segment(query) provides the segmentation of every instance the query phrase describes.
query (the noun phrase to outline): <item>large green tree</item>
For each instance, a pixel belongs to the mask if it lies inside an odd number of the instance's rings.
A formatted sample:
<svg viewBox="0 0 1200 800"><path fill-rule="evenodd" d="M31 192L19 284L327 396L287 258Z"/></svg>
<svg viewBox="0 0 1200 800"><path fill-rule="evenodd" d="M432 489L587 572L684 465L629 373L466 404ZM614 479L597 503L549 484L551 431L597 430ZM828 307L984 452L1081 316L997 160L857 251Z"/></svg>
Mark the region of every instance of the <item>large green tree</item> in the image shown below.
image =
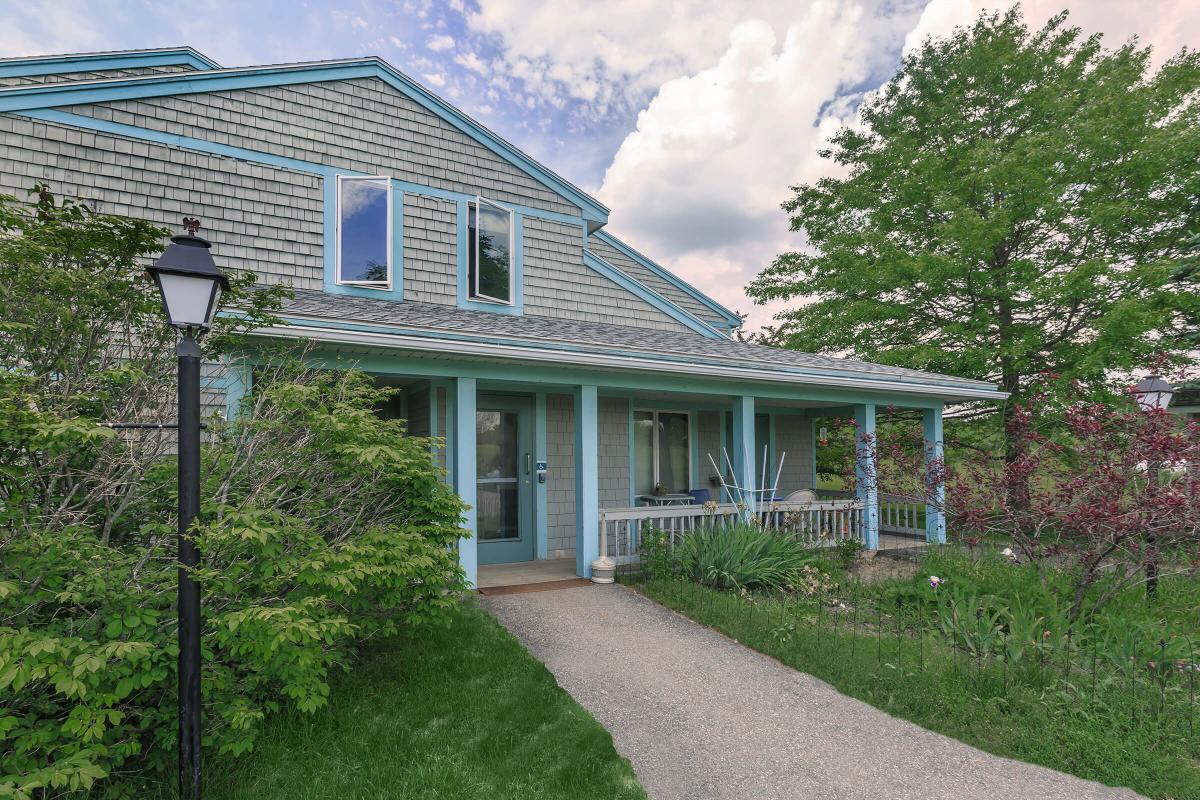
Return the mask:
<svg viewBox="0 0 1200 800"><path fill-rule="evenodd" d="M747 289L754 300L799 299L767 334L776 343L803 350L851 353L860 358L998 382L1018 398L1040 372L1055 372L1103 392L1117 370L1136 369L1161 347L1186 349L1179 330L1197 318L1195 283L1179 280L1178 261L1200 214L1200 57L1184 50L1152 72L1149 51L1131 42L1113 51L1067 24L1065 12L1031 33L1016 7L1004 14L985 14L947 38L927 40L904 59L897 75L861 108L861 125L839 130L824 153L845 175L794 187L795 196L784 204L793 230L805 234L806 249L782 254Z"/></svg>

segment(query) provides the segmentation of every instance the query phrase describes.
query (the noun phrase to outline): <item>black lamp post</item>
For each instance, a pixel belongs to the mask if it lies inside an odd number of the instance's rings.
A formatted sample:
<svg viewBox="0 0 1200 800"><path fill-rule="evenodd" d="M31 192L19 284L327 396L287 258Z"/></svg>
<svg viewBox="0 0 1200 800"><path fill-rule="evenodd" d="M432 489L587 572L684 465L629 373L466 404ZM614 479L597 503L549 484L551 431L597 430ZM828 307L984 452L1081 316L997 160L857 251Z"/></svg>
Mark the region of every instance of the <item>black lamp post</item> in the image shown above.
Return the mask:
<svg viewBox="0 0 1200 800"><path fill-rule="evenodd" d="M1173 395L1173 386L1156 374L1152 374L1140 381L1134 388L1135 399L1140 409L1146 413L1166 413ZM1147 536L1147 553L1148 559L1146 567L1147 578L1146 589L1148 599L1156 596L1158 581L1158 568L1157 535L1152 529ZM1160 466L1158 462L1152 462L1147 465L1147 480L1152 491L1157 491L1159 480L1159 472Z"/></svg>
<svg viewBox="0 0 1200 800"><path fill-rule="evenodd" d="M199 510L200 482L200 349L196 340L211 326L221 291L228 288L228 281L214 263L208 242L196 236L200 221L186 217L183 222L189 234L176 236L154 265L147 270L158 284L168 322L182 334L177 347L178 369L178 556L179 560L178 587L179 790L181 798L199 800L201 793L200 665L200 590L189 571L198 564L198 554L190 533Z"/></svg>

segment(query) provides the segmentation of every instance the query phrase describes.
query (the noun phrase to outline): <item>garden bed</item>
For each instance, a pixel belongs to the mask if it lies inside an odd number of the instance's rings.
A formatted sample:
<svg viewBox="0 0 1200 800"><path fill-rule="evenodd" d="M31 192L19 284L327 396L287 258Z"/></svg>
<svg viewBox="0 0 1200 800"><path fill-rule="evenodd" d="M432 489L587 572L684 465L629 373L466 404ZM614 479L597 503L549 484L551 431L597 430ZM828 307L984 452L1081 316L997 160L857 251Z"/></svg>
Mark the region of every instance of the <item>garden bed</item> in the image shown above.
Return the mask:
<svg viewBox="0 0 1200 800"><path fill-rule="evenodd" d="M895 715L986 750L1160 798L1200 798L1200 724L1197 689L1200 630L1194 611L1200 604L1200 586L1194 578L1178 575L1164 581L1152 605L1138 589L1129 589L1109 604L1095 624L1069 623L1058 612L1032 567L1012 565L993 554L969 556L949 550L926 555L917 574L861 584L833 564L818 563L830 580L811 582L804 591L721 591L675 576L626 578L646 595L749 646ZM928 583L930 574L944 579L937 590Z"/></svg>

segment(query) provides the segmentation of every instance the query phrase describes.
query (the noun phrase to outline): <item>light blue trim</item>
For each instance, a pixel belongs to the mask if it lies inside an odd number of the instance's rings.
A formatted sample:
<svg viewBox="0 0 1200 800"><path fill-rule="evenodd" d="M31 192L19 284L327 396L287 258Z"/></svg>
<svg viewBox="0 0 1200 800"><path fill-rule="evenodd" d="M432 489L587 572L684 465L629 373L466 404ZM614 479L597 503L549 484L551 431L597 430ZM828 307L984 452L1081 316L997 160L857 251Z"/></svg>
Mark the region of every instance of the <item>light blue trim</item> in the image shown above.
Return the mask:
<svg viewBox="0 0 1200 800"><path fill-rule="evenodd" d="M454 382L453 446L455 455L454 486L461 499L469 507L464 513L462 528L469 534L459 539L459 560L471 587L477 586L478 551L477 544L477 515L475 507L477 503L476 472L476 406L477 388L476 379L471 377L459 377Z"/></svg>
<svg viewBox="0 0 1200 800"><path fill-rule="evenodd" d="M468 221L469 207L469 199L463 198L457 200L456 223L456 299L458 308L499 314L519 316L523 314L523 215L519 212L514 211L513 292L514 296L512 305L476 300L468 297L468 288L469 250L470 246Z"/></svg>
<svg viewBox="0 0 1200 800"><path fill-rule="evenodd" d="M593 234L602 241L618 250L690 296L726 319L731 328L741 327L742 323L741 317L734 312L726 308L702 292L605 231L597 231Z"/></svg>
<svg viewBox="0 0 1200 800"><path fill-rule="evenodd" d="M535 473L535 496L536 558L540 560L548 558L548 483L536 483L537 477ZM548 462L547 392L540 390L535 392L534 427L535 442L534 446L535 460ZM555 468L561 469L562 465L551 465L547 463L549 469L547 481Z"/></svg>
<svg viewBox="0 0 1200 800"><path fill-rule="evenodd" d="M88 104L174 95L216 92L366 78L378 78L580 208L583 219L607 223L609 209L475 121L379 59L374 57L359 60L236 69L208 70L190 74L157 75L96 82L79 82L21 87L0 91L0 112L17 112L61 106Z"/></svg>
<svg viewBox="0 0 1200 800"><path fill-rule="evenodd" d="M811 417L810 423L811 461L811 479L810 488L816 489L818 476L817 465L817 449L818 445L817 436L818 426L816 417Z"/></svg>
<svg viewBox="0 0 1200 800"><path fill-rule="evenodd" d="M869 446L864 437L874 437L876 433L876 405L870 403L855 405L855 434L856 456L857 498L864 503L863 522L863 537L864 545L867 550L879 550L880 514L878 496L877 441L874 447Z"/></svg>
<svg viewBox="0 0 1200 800"><path fill-rule="evenodd" d="M734 436L733 447L734 451L731 455L735 471L734 482L747 492L753 492L756 486L756 482L754 453L757 445L755 438L755 397L748 395L741 395L733 398L733 432Z"/></svg>
<svg viewBox="0 0 1200 800"><path fill-rule="evenodd" d="M943 407L923 409L923 432L926 463L944 458ZM944 544L946 540L946 521L944 512L945 502L945 487L943 482L936 489L934 503L926 503L926 541L930 543Z"/></svg>
<svg viewBox="0 0 1200 800"><path fill-rule="evenodd" d="M591 384L574 387L575 480L576 553L577 575L590 579L592 572L592 563L599 555L598 399L597 385Z"/></svg>
<svg viewBox="0 0 1200 800"><path fill-rule="evenodd" d="M387 289L341 285L336 281L337 259L337 198L338 176L359 177L357 173L339 172L332 175L323 175L323 288L326 293L398 301L402 301L404 297L403 243L404 237L404 192L399 181L390 180L392 221L391 246L391 287Z"/></svg>
<svg viewBox="0 0 1200 800"><path fill-rule="evenodd" d="M232 421L239 416L243 402L251 390L252 376L251 366L245 361L233 361L225 363L225 385L226 419Z"/></svg>
<svg viewBox="0 0 1200 800"><path fill-rule="evenodd" d="M221 69L220 65L189 47L181 48L166 48L141 51L129 51L5 59L0 59L0 78L44 76L68 73L144 67L186 65L198 70L208 70Z"/></svg>
<svg viewBox="0 0 1200 800"><path fill-rule="evenodd" d="M652 290L589 250L584 250L584 264L649 304L662 311L691 330L711 339L722 339L726 338L706 323Z"/></svg>
<svg viewBox="0 0 1200 800"><path fill-rule="evenodd" d="M635 406L632 396L627 398L628 432L628 465L629 481L628 485L629 493L629 506L633 508L636 504L635 486L636 482L636 464L634 412Z"/></svg>

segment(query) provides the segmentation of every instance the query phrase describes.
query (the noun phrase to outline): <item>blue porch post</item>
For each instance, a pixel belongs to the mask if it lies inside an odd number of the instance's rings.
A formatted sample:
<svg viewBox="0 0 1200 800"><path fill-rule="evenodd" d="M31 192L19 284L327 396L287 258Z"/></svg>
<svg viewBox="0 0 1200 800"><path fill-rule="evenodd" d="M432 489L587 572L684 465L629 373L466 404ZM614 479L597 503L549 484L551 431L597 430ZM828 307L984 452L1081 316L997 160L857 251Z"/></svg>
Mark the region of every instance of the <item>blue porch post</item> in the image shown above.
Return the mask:
<svg viewBox="0 0 1200 800"><path fill-rule="evenodd" d="M864 503L863 518L863 539L866 550L878 550L879 544L880 522L878 488L876 429L876 406L871 403L855 405L856 439L856 464L857 498Z"/></svg>
<svg viewBox="0 0 1200 800"><path fill-rule="evenodd" d="M749 507L753 507L755 483L756 448L755 433L755 400L753 396L744 395L733 398L733 451L730 455L734 468L733 481L744 490L742 498Z"/></svg>
<svg viewBox="0 0 1200 800"><path fill-rule="evenodd" d="M477 552L476 475L477 387L475 378L460 377L453 380L453 403L446 404L454 409L446 429L452 441L449 445L453 453L453 486L468 508L463 516L463 527L470 535L459 539L459 559L472 588L477 584L478 557Z"/></svg>
<svg viewBox="0 0 1200 800"><path fill-rule="evenodd" d="M226 419L232 421L237 417L241 409L241 404L251 388L252 374L250 365L243 361L231 361L226 364L225 381Z"/></svg>
<svg viewBox="0 0 1200 800"><path fill-rule="evenodd" d="M925 442L925 456L927 465L935 460L941 460L944 456L943 417L943 406L923 409L923 435ZM945 485L940 480L933 497L927 499L926 508L926 542L944 544L946 540L945 503ZM939 471L944 476L944 469Z"/></svg>
<svg viewBox="0 0 1200 800"><path fill-rule="evenodd" d="M596 385L580 385L574 389L574 439L576 531L576 549L577 575L590 579L592 572L592 563L599 555L599 488L598 465L598 391Z"/></svg>

